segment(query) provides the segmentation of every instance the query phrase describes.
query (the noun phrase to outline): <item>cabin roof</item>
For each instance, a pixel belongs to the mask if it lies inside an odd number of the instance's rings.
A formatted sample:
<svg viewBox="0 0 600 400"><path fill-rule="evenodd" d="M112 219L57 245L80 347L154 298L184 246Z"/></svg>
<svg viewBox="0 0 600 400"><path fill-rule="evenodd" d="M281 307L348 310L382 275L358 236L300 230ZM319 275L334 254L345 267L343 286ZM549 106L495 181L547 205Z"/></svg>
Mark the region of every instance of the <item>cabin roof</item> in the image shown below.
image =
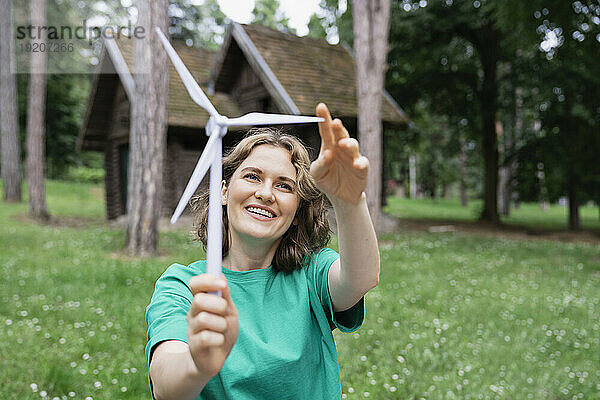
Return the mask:
<svg viewBox="0 0 600 400"><path fill-rule="evenodd" d="M237 54L242 53L264 82L270 81L265 85L280 107L291 113L313 115L317 102L325 102L334 116L356 118L357 114L355 62L350 50L341 44L332 45L323 39L296 36L259 25L246 25L233 22L229 27L225 41L213 67L211 84L217 92L226 90L230 87L235 68L239 62ZM388 123L400 125L408 124L409 118L385 91L382 103L382 120Z"/></svg>
<svg viewBox="0 0 600 400"><path fill-rule="evenodd" d="M233 117L241 115L240 108L229 92L237 75L243 57L251 66L280 110L284 113L314 115L316 103L323 102L327 104L333 116L343 118L357 118L355 64L351 51L342 45L330 45L325 40L298 36L258 25L244 25L233 22L228 28L224 43L219 51L189 47L179 41L174 41L173 45L180 57L221 114ZM93 150L101 150L110 126L107 115L111 110L119 82L123 86L128 96L132 96L133 80L131 74L134 69L134 40L122 37L104 45L94 80L78 141L78 147ZM173 65L169 62L168 126L199 128L205 127L209 114L192 101ZM382 121L395 126L403 126L409 123L409 118L385 90L382 105Z"/></svg>

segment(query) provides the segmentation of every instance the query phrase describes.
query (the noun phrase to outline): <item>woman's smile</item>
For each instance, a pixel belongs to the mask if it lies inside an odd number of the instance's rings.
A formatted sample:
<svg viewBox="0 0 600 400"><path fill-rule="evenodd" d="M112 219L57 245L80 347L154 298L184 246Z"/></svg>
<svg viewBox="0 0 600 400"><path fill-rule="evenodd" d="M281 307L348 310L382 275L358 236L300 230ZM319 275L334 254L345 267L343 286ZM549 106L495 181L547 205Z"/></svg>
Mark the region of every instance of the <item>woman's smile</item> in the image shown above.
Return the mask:
<svg viewBox="0 0 600 400"><path fill-rule="evenodd" d="M251 204L245 208L252 217L262 221L272 221L277 215L273 210L268 207L263 206L256 204Z"/></svg>

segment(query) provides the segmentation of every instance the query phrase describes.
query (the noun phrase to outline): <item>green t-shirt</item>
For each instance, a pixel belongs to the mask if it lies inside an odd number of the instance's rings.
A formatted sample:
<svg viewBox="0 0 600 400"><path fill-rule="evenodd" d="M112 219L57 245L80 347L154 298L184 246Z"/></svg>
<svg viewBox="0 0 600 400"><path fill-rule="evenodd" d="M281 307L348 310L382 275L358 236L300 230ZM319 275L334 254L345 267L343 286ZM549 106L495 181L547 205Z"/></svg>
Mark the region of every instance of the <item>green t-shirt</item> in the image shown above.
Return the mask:
<svg viewBox="0 0 600 400"><path fill-rule="evenodd" d="M227 278L233 300L238 310L239 336L221 371L205 387L198 399L278 399L341 399L341 389L338 359L332 333L333 326L344 332L351 332L359 328L364 318L364 303L363 299L350 309L340 313L334 313L328 288L328 272L331 265L339 256L335 251L325 248L315 253L302 269L287 273L274 271L271 267L247 271L235 271L223 268L223 273ZM188 282L192 276L206 272L206 263L202 259L187 266L172 264L156 282L155 290L145 314L148 327L146 356L150 364L151 352L155 345L166 340L179 340L188 343L186 315L190 308L192 297Z"/></svg>

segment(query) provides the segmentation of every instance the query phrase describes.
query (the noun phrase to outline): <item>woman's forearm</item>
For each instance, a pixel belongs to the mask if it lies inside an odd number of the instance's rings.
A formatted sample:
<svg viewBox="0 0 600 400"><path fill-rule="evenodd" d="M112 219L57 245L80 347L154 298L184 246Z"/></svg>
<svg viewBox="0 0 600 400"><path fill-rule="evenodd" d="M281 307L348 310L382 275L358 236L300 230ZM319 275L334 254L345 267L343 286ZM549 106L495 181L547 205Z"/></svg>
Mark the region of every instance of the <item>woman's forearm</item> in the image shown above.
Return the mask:
<svg viewBox="0 0 600 400"><path fill-rule="evenodd" d="M203 376L199 373L188 350L182 347L188 345L180 341L177 349L158 352L158 348L153 356L149 372L153 387L154 396L156 400L187 400L185 399L195 400L211 378Z"/></svg>
<svg viewBox="0 0 600 400"><path fill-rule="evenodd" d="M332 200L336 217L338 234L338 242L340 254L340 272L339 283L343 288L345 292L352 294L359 299L370 289L378 285L380 268L380 259L376 235L367 205L364 192L357 204Z"/></svg>

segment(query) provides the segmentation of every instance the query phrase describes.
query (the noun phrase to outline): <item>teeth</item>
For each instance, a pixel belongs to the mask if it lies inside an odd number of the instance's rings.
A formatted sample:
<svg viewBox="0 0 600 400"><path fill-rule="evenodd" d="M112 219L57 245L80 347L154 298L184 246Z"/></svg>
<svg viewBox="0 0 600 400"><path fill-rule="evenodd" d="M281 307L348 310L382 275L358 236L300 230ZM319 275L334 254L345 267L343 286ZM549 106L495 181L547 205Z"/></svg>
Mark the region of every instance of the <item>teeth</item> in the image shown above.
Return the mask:
<svg viewBox="0 0 600 400"><path fill-rule="evenodd" d="M248 207L247 210L251 212L265 216L271 218L275 217L274 216L273 214L265 210L254 207Z"/></svg>

